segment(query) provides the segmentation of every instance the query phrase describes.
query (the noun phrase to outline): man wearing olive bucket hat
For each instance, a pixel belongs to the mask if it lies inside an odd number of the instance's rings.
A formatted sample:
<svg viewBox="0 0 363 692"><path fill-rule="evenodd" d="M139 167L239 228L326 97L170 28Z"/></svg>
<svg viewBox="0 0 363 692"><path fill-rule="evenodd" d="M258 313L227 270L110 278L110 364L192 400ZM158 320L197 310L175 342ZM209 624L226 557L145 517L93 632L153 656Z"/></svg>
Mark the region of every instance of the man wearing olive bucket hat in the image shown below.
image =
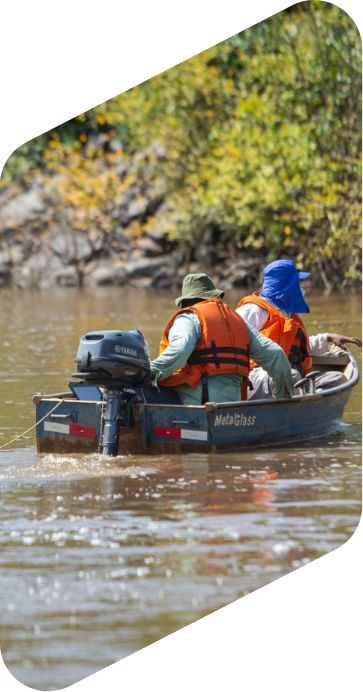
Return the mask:
<svg viewBox="0 0 363 692"><path fill-rule="evenodd" d="M142 391L147 403L155 402L168 404L201 405L208 401L219 402L236 401L247 398L247 388L249 377L249 361L250 357L268 372L273 381L273 397L280 398L293 395L293 381L288 360L280 347L253 329L232 309L222 302L224 291L217 289L207 274L190 274L184 278L182 294L175 302L179 310L168 323L164 331L160 345L159 357L150 364L150 369L156 373L152 386Z"/></svg>

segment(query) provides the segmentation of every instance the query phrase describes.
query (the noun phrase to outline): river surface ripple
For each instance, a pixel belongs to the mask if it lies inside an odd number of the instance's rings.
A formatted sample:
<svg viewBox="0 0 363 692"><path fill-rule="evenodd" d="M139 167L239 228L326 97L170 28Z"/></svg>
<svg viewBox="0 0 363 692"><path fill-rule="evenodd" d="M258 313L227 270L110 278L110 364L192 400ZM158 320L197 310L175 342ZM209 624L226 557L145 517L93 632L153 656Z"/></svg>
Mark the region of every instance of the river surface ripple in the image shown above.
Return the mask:
<svg viewBox="0 0 363 692"><path fill-rule="evenodd" d="M213 455L105 458L100 455L80 456L36 455L33 433L0 454L0 603L1 613L0 640L3 659L14 676L26 685L45 691L67 686L342 545L353 534L361 515L361 392L360 385L352 392L339 434L300 444ZM2 291L3 308L0 320L3 346L0 406L0 445L34 423L33 394L66 391L80 336L93 329L142 329L155 355L162 330L174 310L172 296L136 291L104 288L95 291L69 289L41 295ZM312 313L305 320L310 334L331 330L359 336L361 308L359 296L307 296ZM225 299L233 307L242 294L230 291ZM360 368L360 354L353 350Z"/></svg>

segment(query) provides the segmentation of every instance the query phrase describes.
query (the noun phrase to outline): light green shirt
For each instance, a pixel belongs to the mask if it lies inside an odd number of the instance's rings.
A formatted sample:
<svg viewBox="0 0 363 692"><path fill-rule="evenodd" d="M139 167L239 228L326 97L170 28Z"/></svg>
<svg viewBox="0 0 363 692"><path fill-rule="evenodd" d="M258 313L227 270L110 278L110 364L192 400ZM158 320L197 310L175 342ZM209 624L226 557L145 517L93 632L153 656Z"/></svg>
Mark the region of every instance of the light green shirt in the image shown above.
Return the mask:
<svg viewBox="0 0 363 692"><path fill-rule="evenodd" d="M180 314L176 319L168 334L169 345L159 357L150 363L151 371L157 372L157 376L153 382L154 386L186 365L188 359L196 346L200 343L201 335L201 325L198 317L194 312ZM250 357L260 366L264 368L273 379L273 397L283 399L285 386L291 395L293 394L293 381L291 373L291 367L282 349L275 343L265 337L247 323L246 324L250 339ZM240 401L240 393L242 381L242 377L234 373L229 373L208 376L209 400L216 403L235 401ZM186 384L175 386L175 390L179 395L184 405L200 405L202 398L202 382L200 381L197 387L193 388Z"/></svg>

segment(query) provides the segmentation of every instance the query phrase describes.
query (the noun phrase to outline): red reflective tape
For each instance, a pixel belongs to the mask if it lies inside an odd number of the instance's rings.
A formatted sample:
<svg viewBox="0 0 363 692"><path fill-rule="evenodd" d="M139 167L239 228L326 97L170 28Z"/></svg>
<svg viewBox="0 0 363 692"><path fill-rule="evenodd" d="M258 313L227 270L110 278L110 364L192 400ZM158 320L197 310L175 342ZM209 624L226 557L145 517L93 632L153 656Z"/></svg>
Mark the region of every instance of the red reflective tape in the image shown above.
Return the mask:
<svg viewBox="0 0 363 692"><path fill-rule="evenodd" d="M93 439L96 435L96 430L93 428L84 427L80 426L70 425L69 428L69 434L72 435L82 436L89 437L93 437Z"/></svg>
<svg viewBox="0 0 363 692"><path fill-rule="evenodd" d="M162 427L156 426L155 429L155 435L160 436L170 437L177 438L181 438L181 429L171 428Z"/></svg>

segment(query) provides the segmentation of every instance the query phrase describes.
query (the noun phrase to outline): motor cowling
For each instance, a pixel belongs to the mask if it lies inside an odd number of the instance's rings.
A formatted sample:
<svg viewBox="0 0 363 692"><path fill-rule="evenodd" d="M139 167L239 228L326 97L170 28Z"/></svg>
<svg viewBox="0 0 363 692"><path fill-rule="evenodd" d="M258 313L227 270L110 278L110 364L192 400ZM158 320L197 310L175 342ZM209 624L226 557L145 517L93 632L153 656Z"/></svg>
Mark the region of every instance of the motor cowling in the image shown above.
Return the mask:
<svg viewBox="0 0 363 692"><path fill-rule="evenodd" d="M145 381L149 382L151 375L149 359L145 349L145 341L143 335L138 330L126 332L113 330L105 330L103 331L91 332L82 337L75 362L77 367L78 376L88 380L116 380L119 386L143 387Z"/></svg>

